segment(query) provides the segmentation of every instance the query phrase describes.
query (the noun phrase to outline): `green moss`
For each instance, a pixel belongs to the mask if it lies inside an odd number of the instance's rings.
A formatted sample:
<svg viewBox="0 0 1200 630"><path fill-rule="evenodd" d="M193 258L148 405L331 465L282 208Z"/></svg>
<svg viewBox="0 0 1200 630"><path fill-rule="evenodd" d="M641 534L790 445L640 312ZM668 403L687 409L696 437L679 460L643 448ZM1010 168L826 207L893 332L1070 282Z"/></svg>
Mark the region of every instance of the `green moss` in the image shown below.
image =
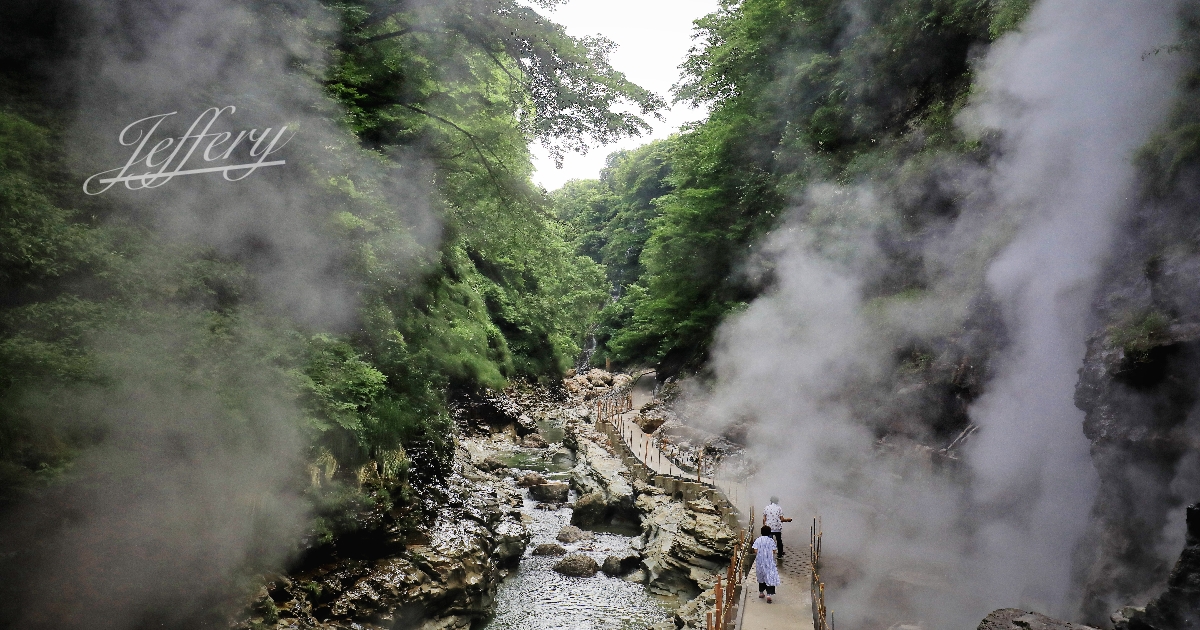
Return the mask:
<svg viewBox="0 0 1200 630"><path fill-rule="evenodd" d="M1166 335L1170 322L1170 318L1160 312L1151 310L1146 312L1129 315L1116 324L1110 325L1107 329L1107 341L1110 347L1120 347L1130 354L1143 353L1163 343L1166 339Z"/></svg>

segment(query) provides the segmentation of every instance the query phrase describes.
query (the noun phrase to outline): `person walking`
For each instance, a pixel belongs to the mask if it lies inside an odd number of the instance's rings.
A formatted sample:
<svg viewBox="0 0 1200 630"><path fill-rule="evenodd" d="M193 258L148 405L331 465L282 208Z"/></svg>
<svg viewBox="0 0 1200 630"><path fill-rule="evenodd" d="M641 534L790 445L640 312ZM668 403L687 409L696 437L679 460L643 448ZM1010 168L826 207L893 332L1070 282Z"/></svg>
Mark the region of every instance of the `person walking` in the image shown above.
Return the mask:
<svg viewBox="0 0 1200 630"><path fill-rule="evenodd" d="M766 598L766 603L772 603L772 598L776 593L775 589L779 582L779 576L776 563L776 544L769 526L765 525L760 530L761 535L752 545L756 555L755 563L756 571L756 578L759 584L759 598Z"/></svg>
<svg viewBox="0 0 1200 630"><path fill-rule="evenodd" d="M783 516L783 511L779 504L779 497L772 496L768 505L763 512L763 525L769 527L772 535L777 543L778 553L779 558L784 556L784 549L782 541L782 523L792 521L792 519Z"/></svg>

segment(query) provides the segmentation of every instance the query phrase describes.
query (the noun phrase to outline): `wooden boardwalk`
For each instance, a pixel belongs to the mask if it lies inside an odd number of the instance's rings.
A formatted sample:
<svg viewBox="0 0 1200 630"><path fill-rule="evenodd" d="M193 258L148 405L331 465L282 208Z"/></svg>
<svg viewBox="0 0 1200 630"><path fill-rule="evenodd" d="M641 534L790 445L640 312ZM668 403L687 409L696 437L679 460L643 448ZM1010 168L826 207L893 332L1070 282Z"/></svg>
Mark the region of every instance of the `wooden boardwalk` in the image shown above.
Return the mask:
<svg viewBox="0 0 1200 630"><path fill-rule="evenodd" d="M811 571L806 528L802 525L786 524L784 532L785 555L779 567L781 582L771 604L757 598L757 587L752 566L744 584L742 603L739 607L736 628L741 630L813 630L813 623L810 589ZM635 424L634 419L641 408L653 399L653 379L643 375L631 389L632 409L616 416L613 423L622 440L639 461L656 474L685 478L713 486L743 515L759 514L766 503L766 497L757 497L753 491L737 481L720 476L697 478L695 473L690 474L678 467L658 449L652 437L648 436Z"/></svg>

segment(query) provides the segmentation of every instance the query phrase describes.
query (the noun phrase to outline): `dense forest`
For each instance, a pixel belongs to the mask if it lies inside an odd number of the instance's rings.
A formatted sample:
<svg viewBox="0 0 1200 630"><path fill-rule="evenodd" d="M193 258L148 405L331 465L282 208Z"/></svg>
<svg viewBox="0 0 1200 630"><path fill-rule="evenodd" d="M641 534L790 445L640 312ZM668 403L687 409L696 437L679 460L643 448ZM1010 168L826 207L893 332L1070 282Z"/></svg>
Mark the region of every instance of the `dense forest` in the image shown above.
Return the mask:
<svg viewBox="0 0 1200 630"><path fill-rule="evenodd" d="M457 2L343 2L165 3L142 24L124 24L131 2L7 2L0 17L3 67L0 113L3 285L0 343L0 494L7 514L5 600L16 601L14 570L65 561L72 551L46 548L62 511L78 494L104 488L77 518L145 532L166 526L159 510L230 515L226 502L268 502L233 535L271 564L309 535L326 542L357 527L357 511L373 505L409 528L419 524L454 451L450 398L504 386L511 379L556 381L580 354L584 331L607 296L602 267L572 250L542 191L530 183L529 141L565 152L647 129L641 117L610 111L620 101L647 115L663 105L661 99L628 82L606 62L606 41L572 39L532 8L505 0ZM263 193L207 188L213 231L172 223L183 204L164 194L84 196L78 190L91 156L80 145L110 142L122 125L151 112L157 98L166 111L237 104L268 124L299 126L291 157L304 165L271 181ZM161 62L180 41L211 58L212 67L195 68L192 59L174 59L180 78L140 76L137 86L87 84L88 73L131 73ZM232 556L214 563L199 580L218 583L246 561ZM214 549L202 541L161 574L167 580ZM244 487L195 488L219 474ZM116 574L140 563L106 555ZM357 484L364 463L377 471L373 483ZM106 120L114 122L100 139L87 135Z"/></svg>
<svg viewBox="0 0 1200 630"><path fill-rule="evenodd" d="M100 608L117 618L149 610L130 625L173 619L247 588L241 581L367 526L367 514L386 514L390 527L417 531L437 505L455 448L454 402L522 381L556 387L569 368L656 366L660 379L685 373L713 379L711 360L723 325L780 286L769 235L787 225L811 233L815 252L854 270L867 311L878 314L936 299L955 303L954 329L889 337L885 374L871 373L850 406L874 436L942 445L964 430L990 376L988 361L1009 339L983 269L1013 231L948 261L928 260L928 244L948 234L977 198L951 174L990 166L1001 154L1002 138L967 131L960 122L979 86L979 62L990 44L1022 26L1033 0L729 0L695 24L696 39L673 95L652 95L610 66L606 39L572 37L551 20L556 0L215 0L142 3L123 0L7 1L0 11L0 558L0 625L26 618L44 597L61 598L72 615L98 610L93 587L101 581L134 584ZM111 151L123 126L143 116L177 110L184 119L226 104L244 110L248 126L290 125L289 168L257 173L245 183L175 181L159 190L81 194L82 180L126 158ZM1135 261L1109 265L1095 311L1102 342L1125 349L1136 365L1152 364L1171 327L1199 312L1179 278L1195 246L1158 216L1139 216L1118 246ZM1167 123L1136 155L1139 202L1184 221L1200 145L1196 42L1187 37L1145 53L1175 58L1186 76ZM532 184L529 145L538 142L558 156L645 132L668 98L709 108L709 116L666 139L612 155L598 180L575 180L550 193ZM1147 520L1164 528L1166 511L1138 520L1110 500L1095 510L1124 533L1106 543L1138 570L1105 575L1106 555L1084 568L1087 619L1100 618L1163 566L1129 549ZM1139 298L1120 288L1131 273L1137 282L1177 282ZM59 578L90 562L108 567L77 581ZM1193 33L1199 8L1184 2L1184 33ZM888 203L849 199L855 186ZM918 382L918 399L892 395ZM227 522L219 536L204 525Z"/></svg>
<svg viewBox="0 0 1200 630"><path fill-rule="evenodd" d="M703 367L717 324L770 286L769 279L747 271L765 234L780 225L808 183L832 181L846 184L870 180L891 188L921 177L912 171L932 169L940 154L962 154L984 160L987 154L979 142L967 139L953 122L972 90L972 53L1017 26L1029 9L1028 0L961 1L866 2L852 12L841 2L731 2L697 23L698 44L684 66L676 98L712 108L708 119L670 139L613 157L599 181L574 182L553 193L560 217L575 226L576 250L603 264L620 298L606 306L596 330L599 353L622 363L661 362L665 374ZM947 200L932 205L919 198L911 201L903 224L887 226L880 238L892 242L898 269L868 290L882 298L921 289L919 262L905 255L903 243L955 210Z"/></svg>

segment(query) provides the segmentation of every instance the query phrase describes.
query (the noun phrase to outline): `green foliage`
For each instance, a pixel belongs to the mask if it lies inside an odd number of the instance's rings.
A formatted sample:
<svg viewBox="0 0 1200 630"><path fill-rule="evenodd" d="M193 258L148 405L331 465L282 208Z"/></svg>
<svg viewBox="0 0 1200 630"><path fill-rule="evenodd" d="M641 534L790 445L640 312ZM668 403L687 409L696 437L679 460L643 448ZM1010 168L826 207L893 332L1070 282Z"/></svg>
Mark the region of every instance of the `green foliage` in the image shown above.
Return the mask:
<svg viewBox="0 0 1200 630"><path fill-rule="evenodd" d="M660 215L659 202L671 189L669 157L674 140L658 140L635 150L611 154L599 181L572 181L554 193L552 199L558 216L569 223L576 251L604 266L614 299L601 312L592 333L599 345L591 360L599 365L612 356L622 361L623 355L612 354L608 341L615 332L628 326L635 292L641 291L636 284L646 272L642 255L656 219Z"/></svg>
<svg viewBox="0 0 1200 630"><path fill-rule="evenodd" d="M635 277L634 282L621 282L622 296L602 314L604 345L596 354L627 362L662 362L665 371L702 365L717 325L767 287L741 272L762 236L779 225L810 182L831 181L843 184L907 177L896 165L918 172L933 163L938 152L971 153L979 148L961 135L953 122L971 88L970 50L1016 27L1030 9L1026 0L870 0L851 4L827 0L724 0L717 11L695 22L700 42L684 65L685 77L675 90L678 99L712 107L709 117L659 149L660 184L654 191L648 237L639 240L636 274L629 272L629 263L605 254L604 247L615 242L606 231L623 223L615 212L619 190L604 182L576 182L557 194L558 212L578 225L578 249L607 267L611 279ZM949 210L931 206L906 209L906 222L888 229L914 234ZM905 291L912 285L890 281L872 291Z"/></svg>
<svg viewBox="0 0 1200 630"><path fill-rule="evenodd" d="M1186 58L1188 71L1179 85L1179 94L1166 124L1139 152L1136 159L1143 178L1143 185L1147 194L1161 198L1165 197L1175 189L1181 173L1194 168L1200 161L1200 71L1196 62L1200 59L1200 41L1195 34L1200 31L1200 10L1190 7L1182 14L1181 42L1161 50L1154 50L1151 54L1168 54Z"/></svg>
<svg viewBox="0 0 1200 630"><path fill-rule="evenodd" d="M330 146L312 163L310 187L329 211L321 227L346 267L360 298L355 326L336 334L315 332L263 311L258 280L244 261L221 252L172 244L142 215L113 201L82 198L64 156L63 123L74 113L45 95L19 96L36 83L14 62L0 76L0 377L0 500L12 500L69 476L73 460L103 440L104 427L69 431L56 419L72 411L53 402L120 391L132 373L162 365L162 383L174 379L213 397L213 415L237 430L252 430L265 412L254 400L272 401L305 439L315 474L308 490L317 529L330 539L355 527L354 513L375 506L409 527L419 519L422 502L415 494L441 482L454 451L454 427L446 407L450 390L505 386L510 378L556 379L570 366L607 295L603 268L569 243L567 224L548 213L544 193L530 182L529 141L540 141L556 155L649 129L641 116L664 106L662 100L631 83L607 63L611 44L599 38L573 38L527 5L510 0L327 2L335 23L280 22L327 49L328 68L295 67L294 81L318 81L335 103L313 103L354 135L360 146ZM396 209L414 198L440 216L441 240L422 247L416 227ZM179 352L158 359L135 352L137 335L147 335ZM137 357L140 368L130 373L124 361ZM1 30L22 31L15 21Z"/></svg>

